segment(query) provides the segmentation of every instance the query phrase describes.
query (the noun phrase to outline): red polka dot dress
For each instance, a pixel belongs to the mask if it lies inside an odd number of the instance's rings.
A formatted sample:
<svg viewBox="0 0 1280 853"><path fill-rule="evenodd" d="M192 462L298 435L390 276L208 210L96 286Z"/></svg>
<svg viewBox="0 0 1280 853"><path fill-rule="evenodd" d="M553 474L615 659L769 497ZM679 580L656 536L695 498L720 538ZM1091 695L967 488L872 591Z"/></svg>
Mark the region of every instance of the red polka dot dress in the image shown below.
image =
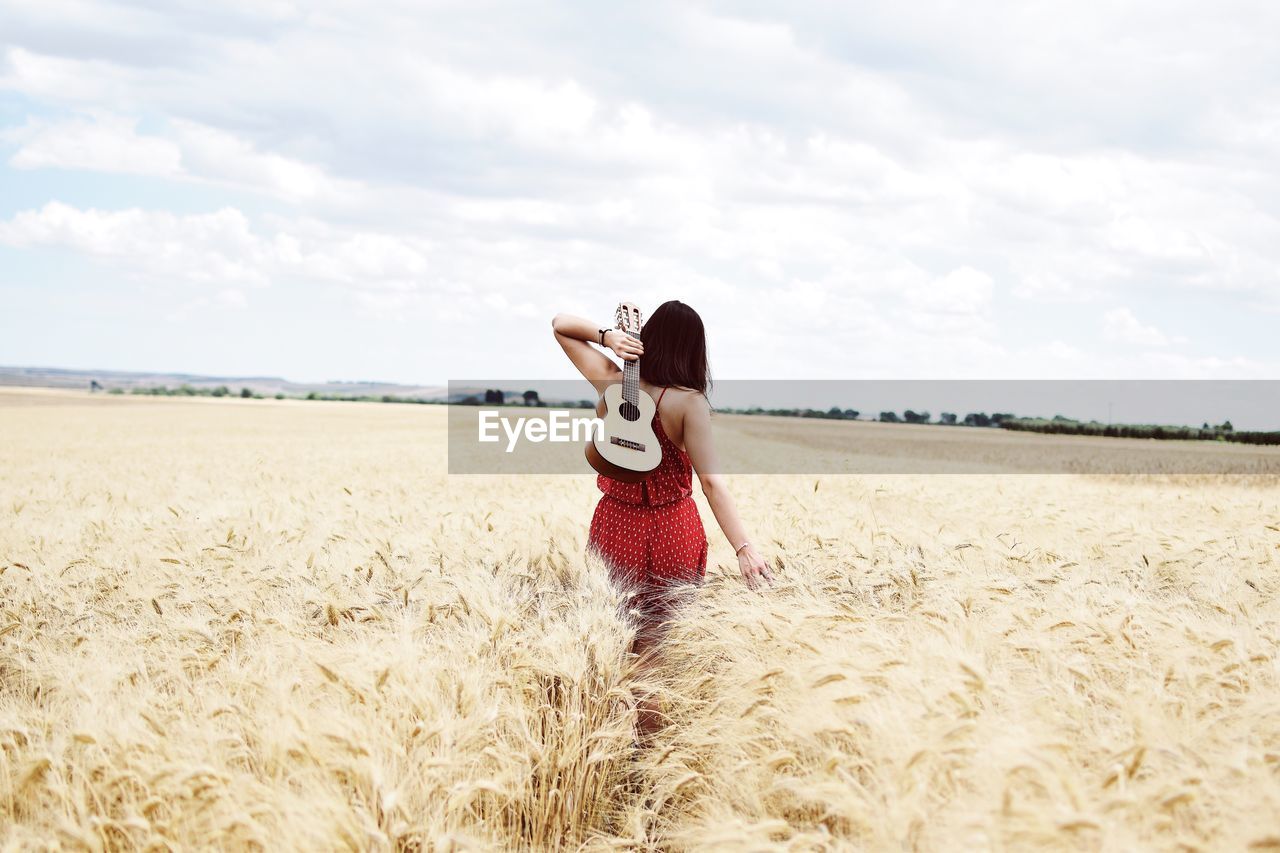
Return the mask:
<svg viewBox="0 0 1280 853"><path fill-rule="evenodd" d="M598 503L590 527L588 548L604 559L612 582L625 594L631 595L630 604L642 618L664 620L673 601L663 593L674 583L701 583L705 577L708 545L701 519L692 496L692 467L687 453L676 446L666 434L655 408L653 427L662 449L661 464L640 483L624 483L599 474L596 482L603 495ZM657 400L660 406L665 387Z"/></svg>

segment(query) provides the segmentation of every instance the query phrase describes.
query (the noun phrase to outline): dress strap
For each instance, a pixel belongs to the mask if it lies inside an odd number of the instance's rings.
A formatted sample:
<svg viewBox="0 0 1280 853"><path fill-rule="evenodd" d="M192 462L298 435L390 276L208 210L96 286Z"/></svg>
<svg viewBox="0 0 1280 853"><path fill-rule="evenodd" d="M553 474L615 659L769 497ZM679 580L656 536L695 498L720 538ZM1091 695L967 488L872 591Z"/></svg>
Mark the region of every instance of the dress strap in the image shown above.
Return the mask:
<svg viewBox="0 0 1280 853"><path fill-rule="evenodd" d="M667 389L668 388L664 387L661 392L658 399L655 404L655 411L660 404L661 400Z"/></svg>

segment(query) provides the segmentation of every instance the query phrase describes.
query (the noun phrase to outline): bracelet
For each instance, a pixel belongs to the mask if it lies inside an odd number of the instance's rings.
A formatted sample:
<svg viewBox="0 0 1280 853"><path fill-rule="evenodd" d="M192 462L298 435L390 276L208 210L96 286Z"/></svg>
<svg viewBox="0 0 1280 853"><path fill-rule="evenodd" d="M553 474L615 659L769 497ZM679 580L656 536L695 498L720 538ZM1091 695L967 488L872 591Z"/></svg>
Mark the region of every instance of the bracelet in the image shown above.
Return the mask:
<svg viewBox="0 0 1280 853"><path fill-rule="evenodd" d="M743 548L747 547L751 543L748 541L744 541L735 551L735 556L737 556Z"/></svg>
<svg viewBox="0 0 1280 853"><path fill-rule="evenodd" d="M608 329L601 328L597 331L599 331L599 342L601 347L605 347L604 339L606 332L607 334Z"/></svg>

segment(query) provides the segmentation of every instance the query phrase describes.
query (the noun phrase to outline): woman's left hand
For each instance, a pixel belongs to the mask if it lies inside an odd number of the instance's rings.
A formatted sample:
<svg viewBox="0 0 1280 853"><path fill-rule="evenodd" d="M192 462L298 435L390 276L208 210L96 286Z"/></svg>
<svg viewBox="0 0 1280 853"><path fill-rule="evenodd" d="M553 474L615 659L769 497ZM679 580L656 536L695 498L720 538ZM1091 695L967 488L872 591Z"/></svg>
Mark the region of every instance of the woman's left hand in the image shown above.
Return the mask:
<svg viewBox="0 0 1280 853"><path fill-rule="evenodd" d="M758 589L761 578L771 586L773 582L773 576L765 561L755 550L753 546L749 544L738 553L739 567L745 582L750 589Z"/></svg>

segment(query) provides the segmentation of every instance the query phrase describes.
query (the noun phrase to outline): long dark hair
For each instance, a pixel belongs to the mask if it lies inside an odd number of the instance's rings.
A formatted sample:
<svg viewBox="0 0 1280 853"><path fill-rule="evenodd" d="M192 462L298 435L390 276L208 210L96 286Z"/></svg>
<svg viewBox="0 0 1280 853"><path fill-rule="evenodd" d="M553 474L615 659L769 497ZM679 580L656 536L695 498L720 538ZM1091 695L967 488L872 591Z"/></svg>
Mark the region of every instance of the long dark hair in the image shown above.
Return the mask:
<svg viewBox="0 0 1280 853"><path fill-rule="evenodd" d="M642 326L641 335L644 353L640 361L640 377L652 385L668 387L682 387L705 394L712 384L703 321L694 309L677 300L670 300L659 306Z"/></svg>

